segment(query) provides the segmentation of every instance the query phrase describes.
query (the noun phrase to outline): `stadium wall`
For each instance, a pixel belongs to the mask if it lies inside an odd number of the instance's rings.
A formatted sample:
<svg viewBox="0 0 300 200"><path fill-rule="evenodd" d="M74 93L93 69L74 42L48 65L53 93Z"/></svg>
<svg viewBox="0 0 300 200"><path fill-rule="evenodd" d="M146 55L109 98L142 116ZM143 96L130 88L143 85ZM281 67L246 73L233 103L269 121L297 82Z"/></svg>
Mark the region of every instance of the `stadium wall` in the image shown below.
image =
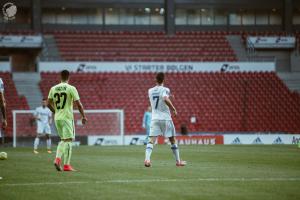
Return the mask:
<svg viewBox="0 0 300 200"><path fill-rule="evenodd" d="M84 29L95 30L164 30L168 33L173 34L175 30L233 30L252 30L277 30L290 32L294 30L299 30L299 22L293 22L293 16L297 13L296 9L300 6L299 1L293 0L267 0L263 1L257 0L233 0L229 1L219 0L174 0L170 1L162 0L147 0L143 1L125 0L118 0L114 1L108 0L89 0L88 3L83 0L67 0L63 1L57 0L14 0L13 3L18 7L18 12L16 20L6 23L0 20L0 30L25 30L37 32L41 32L49 30L74 29L80 30ZM163 25L158 26L152 24L142 25L144 24L128 25L120 24L113 26L109 23L105 23L104 18L108 18L105 14L105 8L119 8L130 9L134 8L142 10L146 8L165 8L165 13ZM94 9L102 10L104 16L101 24L96 24L92 25L88 23L49 23L44 20L45 15L49 10L54 12L51 14L67 12L72 9L77 11L74 12L82 13L83 10ZM226 18L226 23L202 24L191 24L187 23L183 26L176 24L176 9L184 9L188 10L199 9L214 9L216 13L221 10L224 14L224 18ZM264 14L277 13L280 17L280 23L252 24L245 24L241 26L235 23L230 23L230 15L243 12L246 16L248 12L264 12ZM0 0L2 6L7 0Z"/></svg>

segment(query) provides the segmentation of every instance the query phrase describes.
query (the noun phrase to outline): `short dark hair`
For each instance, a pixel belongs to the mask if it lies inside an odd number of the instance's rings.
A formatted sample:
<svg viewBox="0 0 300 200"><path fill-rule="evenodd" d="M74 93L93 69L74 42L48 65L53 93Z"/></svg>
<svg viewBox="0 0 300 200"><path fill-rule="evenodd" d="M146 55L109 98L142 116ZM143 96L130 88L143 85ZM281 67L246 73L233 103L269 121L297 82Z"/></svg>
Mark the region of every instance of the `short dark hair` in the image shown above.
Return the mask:
<svg viewBox="0 0 300 200"><path fill-rule="evenodd" d="M164 73L163 72L159 72L158 74L157 72L156 79L156 80L158 84L162 84L164 81Z"/></svg>
<svg viewBox="0 0 300 200"><path fill-rule="evenodd" d="M61 80L64 81L68 80L69 78L70 73L69 72L68 70L64 70L62 71L61 72Z"/></svg>
<svg viewBox="0 0 300 200"><path fill-rule="evenodd" d="M42 101L46 101L48 99L46 98L42 98Z"/></svg>

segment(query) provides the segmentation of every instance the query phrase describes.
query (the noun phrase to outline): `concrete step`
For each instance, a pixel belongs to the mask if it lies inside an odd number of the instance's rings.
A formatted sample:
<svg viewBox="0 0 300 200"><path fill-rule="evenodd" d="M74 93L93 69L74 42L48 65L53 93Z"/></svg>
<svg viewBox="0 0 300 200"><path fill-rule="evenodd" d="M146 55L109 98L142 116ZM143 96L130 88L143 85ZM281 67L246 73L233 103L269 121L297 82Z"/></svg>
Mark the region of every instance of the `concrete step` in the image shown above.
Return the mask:
<svg viewBox="0 0 300 200"><path fill-rule="evenodd" d="M29 82L35 80L40 80L41 78L40 79L40 74L35 72L25 72L27 73L21 72L16 72L14 73L13 74L13 78L18 81L26 81L24 82L28 81Z"/></svg>
<svg viewBox="0 0 300 200"><path fill-rule="evenodd" d="M22 95L26 98L29 105L30 109L34 109L37 107L41 105L42 96L39 85L41 78L39 73L13 73L13 79L17 90L19 95Z"/></svg>
<svg viewBox="0 0 300 200"><path fill-rule="evenodd" d="M289 89L293 91L297 91L300 92L300 72L279 72L281 73L277 73L277 74L283 81L288 87Z"/></svg>
<svg viewBox="0 0 300 200"><path fill-rule="evenodd" d="M230 35L226 36L226 37L228 41L235 53L239 61L243 61L248 60L247 52L245 47L241 40L241 37L236 35Z"/></svg>
<svg viewBox="0 0 300 200"><path fill-rule="evenodd" d="M58 49L56 43L55 39L53 35L44 35L43 38L44 38L44 42L43 49L40 55L40 59L44 61L51 60L62 60Z"/></svg>
<svg viewBox="0 0 300 200"><path fill-rule="evenodd" d="M280 72L282 73L277 73L280 78L288 80L300 80L300 72Z"/></svg>

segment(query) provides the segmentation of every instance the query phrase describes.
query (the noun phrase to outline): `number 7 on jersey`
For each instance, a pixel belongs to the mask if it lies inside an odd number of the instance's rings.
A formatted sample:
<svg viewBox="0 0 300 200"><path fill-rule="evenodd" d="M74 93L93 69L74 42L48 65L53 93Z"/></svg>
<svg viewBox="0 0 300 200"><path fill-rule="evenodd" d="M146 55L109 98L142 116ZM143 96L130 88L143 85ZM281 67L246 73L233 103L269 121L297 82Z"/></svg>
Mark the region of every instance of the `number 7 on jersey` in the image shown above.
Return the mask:
<svg viewBox="0 0 300 200"><path fill-rule="evenodd" d="M155 101L156 99L155 108L156 109L157 109L159 100L159 96L153 96L153 100Z"/></svg>

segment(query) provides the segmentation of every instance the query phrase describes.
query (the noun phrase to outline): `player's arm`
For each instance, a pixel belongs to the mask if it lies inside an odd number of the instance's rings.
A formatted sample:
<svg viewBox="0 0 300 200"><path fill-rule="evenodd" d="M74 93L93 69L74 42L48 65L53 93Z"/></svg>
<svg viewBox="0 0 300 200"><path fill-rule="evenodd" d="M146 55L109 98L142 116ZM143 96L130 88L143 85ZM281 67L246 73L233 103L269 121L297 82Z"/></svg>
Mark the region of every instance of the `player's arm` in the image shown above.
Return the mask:
<svg viewBox="0 0 300 200"><path fill-rule="evenodd" d="M0 91L0 108L2 115L2 127L4 130L7 126L6 110L6 104L5 100L4 93Z"/></svg>
<svg viewBox="0 0 300 200"><path fill-rule="evenodd" d="M53 100L53 91L52 93L53 89L51 88L49 92L47 102L47 106L53 114L54 113L55 113L54 105Z"/></svg>
<svg viewBox="0 0 300 200"><path fill-rule="evenodd" d="M52 113L49 113L49 117L48 115L49 119L49 124L52 124L53 120Z"/></svg>
<svg viewBox="0 0 300 200"><path fill-rule="evenodd" d="M77 90L74 86L71 90L71 93L73 98L76 105L79 110L80 113L82 117L82 124L86 124L87 120L87 118L86 118L83 106L80 100L80 98Z"/></svg>
<svg viewBox="0 0 300 200"><path fill-rule="evenodd" d="M168 96L164 96L163 98L166 104L169 108L169 109L173 111L174 115L177 116L177 112L176 109L172 103L169 97Z"/></svg>
<svg viewBox="0 0 300 200"><path fill-rule="evenodd" d="M52 98L48 98L47 101L47 107L52 111L50 112L55 113L55 110L53 104L53 99Z"/></svg>
<svg viewBox="0 0 300 200"><path fill-rule="evenodd" d="M83 106L80 100L79 99L75 101L75 103L82 117L82 124L86 124L87 120L84 110Z"/></svg>
<svg viewBox="0 0 300 200"><path fill-rule="evenodd" d="M50 117L49 118L49 124L51 125L53 122L52 116Z"/></svg>
<svg viewBox="0 0 300 200"><path fill-rule="evenodd" d="M38 110L36 109L34 114L34 118L37 120L40 120L38 113Z"/></svg>
<svg viewBox="0 0 300 200"><path fill-rule="evenodd" d="M165 89L162 94L163 99L166 104L169 108L174 114L176 116L177 116L177 112L176 109L172 103L170 99L170 98L172 95L171 96L170 91L169 89Z"/></svg>

